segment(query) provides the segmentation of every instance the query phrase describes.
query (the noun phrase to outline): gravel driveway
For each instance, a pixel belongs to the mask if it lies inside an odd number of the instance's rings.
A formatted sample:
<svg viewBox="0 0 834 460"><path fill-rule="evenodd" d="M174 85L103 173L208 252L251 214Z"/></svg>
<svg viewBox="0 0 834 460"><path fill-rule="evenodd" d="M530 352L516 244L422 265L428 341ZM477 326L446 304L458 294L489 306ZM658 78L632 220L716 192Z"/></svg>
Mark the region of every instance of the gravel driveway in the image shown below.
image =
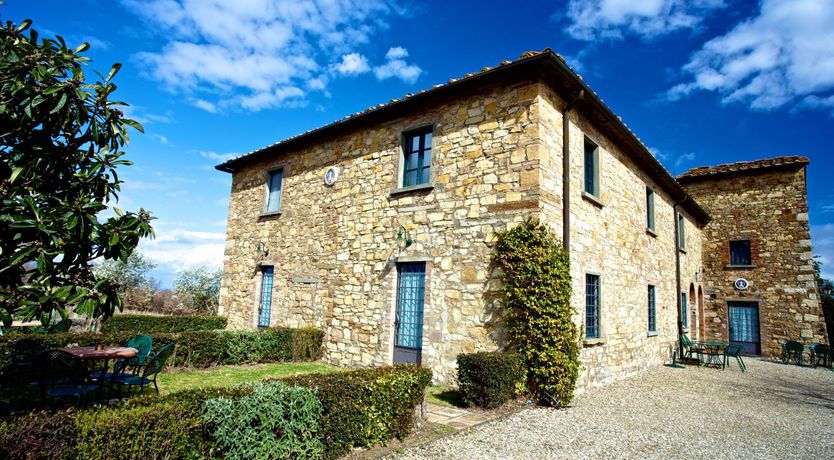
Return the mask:
<svg viewBox="0 0 834 460"><path fill-rule="evenodd" d="M562 410L535 408L524 410L505 419L484 424L441 440L397 454L391 458L415 459L549 459L599 458L764 459L834 459L834 372L749 359L747 372L743 374L735 365L727 370L689 366L684 369L662 367L621 382L590 391L576 398L572 407Z"/></svg>

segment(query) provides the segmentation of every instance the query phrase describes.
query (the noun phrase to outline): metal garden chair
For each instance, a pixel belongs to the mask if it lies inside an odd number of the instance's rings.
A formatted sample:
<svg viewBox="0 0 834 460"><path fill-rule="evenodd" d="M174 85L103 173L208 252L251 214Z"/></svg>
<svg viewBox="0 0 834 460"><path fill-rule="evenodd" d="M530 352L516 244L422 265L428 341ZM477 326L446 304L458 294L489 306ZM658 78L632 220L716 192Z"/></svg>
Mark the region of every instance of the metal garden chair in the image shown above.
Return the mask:
<svg viewBox="0 0 834 460"><path fill-rule="evenodd" d="M101 386L89 380L87 368L83 361L75 356L63 350L54 349L41 352L35 357L34 366L38 381L41 387L41 395L44 400L53 400L67 398L73 398L76 404L80 405L85 397L99 390Z"/></svg>
<svg viewBox="0 0 834 460"><path fill-rule="evenodd" d="M789 363L793 359L797 364L801 366L803 362L804 345L799 342L790 340L784 343L783 358L783 363Z"/></svg>
<svg viewBox="0 0 834 460"><path fill-rule="evenodd" d="M698 355L698 360L700 364L702 357L702 349L698 346L697 342L691 341L686 334L681 334L680 339L684 349L683 362L687 359L693 359L692 354L694 353Z"/></svg>
<svg viewBox="0 0 834 460"><path fill-rule="evenodd" d="M33 368L33 364L37 355L46 349L37 341L29 339L22 339L15 342L11 348L11 360L15 375L14 382L22 384L30 383L34 379Z"/></svg>
<svg viewBox="0 0 834 460"><path fill-rule="evenodd" d="M743 361L742 358L743 345L739 344L732 344L732 343L726 347L724 351L724 357L722 369L724 369L728 366L730 358L735 358L742 372L746 372L746 366Z"/></svg>
<svg viewBox="0 0 834 460"><path fill-rule="evenodd" d="M127 374L129 373L114 374L111 381L119 386L120 390L122 386L128 386L128 397L133 388L138 386L140 392L147 385L152 383L158 395L159 392L157 382L157 375L161 372L174 349L174 343L168 343L161 348L146 364L136 367L142 372L138 374Z"/></svg>
<svg viewBox="0 0 834 460"><path fill-rule="evenodd" d="M114 374L123 374L130 369L137 370L138 367L146 364L151 357L152 345L152 337L145 335L137 335L129 339L124 346L135 348L139 351L135 358L117 358L113 367L113 372L107 372L107 366L103 369L90 373L91 378L98 381L111 381Z"/></svg>
<svg viewBox="0 0 834 460"><path fill-rule="evenodd" d="M824 344L816 344L812 347L809 346L811 353L811 365L814 367L818 367L822 363L823 367L831 369L832 367L832 359L831 346Z"/></svg>

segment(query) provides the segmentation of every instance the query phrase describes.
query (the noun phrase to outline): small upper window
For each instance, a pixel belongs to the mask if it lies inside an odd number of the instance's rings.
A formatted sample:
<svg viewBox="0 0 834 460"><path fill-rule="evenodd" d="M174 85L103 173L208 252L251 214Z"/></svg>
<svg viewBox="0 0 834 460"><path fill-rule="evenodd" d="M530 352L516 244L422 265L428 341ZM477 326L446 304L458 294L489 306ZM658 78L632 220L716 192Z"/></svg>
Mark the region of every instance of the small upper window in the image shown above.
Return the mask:
<svg viewBox="0 0 834 460"><path fill-rule="evenodd" d="M267 199L265 212L270 213L279 212L281 205L281 196L283 169L281 169L270 171L267 175Z"/></svg>
<svg viewBox="0 0 834 460"><path fill-rule="evenodd" d="M655 223L654 200L654 192L651 188L647 187L646 190L646 224L648 229L655 232Z"/></svg>
<svg viewBox="0 0 834 460"><path fill-rule="evenodd" d="M430 183L430 177L432 134L431 128L413 132L405 134L403 173L402 186L405 187L426 184Z"/></svg>
<svg viewBox="0 0 834 460"><path fill-rule="evenodd" d="M599 147L592 141L585 136L584 141L584 191L589 194L595 196L599 196Z"/></svg>
<svg viewBox="0 0 834 460"><path fill-rule="evenodd" d="M738 240L736 241L730 241L730 265L736 265L741 266L748 265L752 265L751 249L749 240Z"/></svg>
<svg viewBox="0 0 834 460"><path fill-rule="evenodd" d="M677 218L678 222L677 224L678 228L678 245L679 249L684 250L685 248L685 219L683 214L679 213Z"/></svg>

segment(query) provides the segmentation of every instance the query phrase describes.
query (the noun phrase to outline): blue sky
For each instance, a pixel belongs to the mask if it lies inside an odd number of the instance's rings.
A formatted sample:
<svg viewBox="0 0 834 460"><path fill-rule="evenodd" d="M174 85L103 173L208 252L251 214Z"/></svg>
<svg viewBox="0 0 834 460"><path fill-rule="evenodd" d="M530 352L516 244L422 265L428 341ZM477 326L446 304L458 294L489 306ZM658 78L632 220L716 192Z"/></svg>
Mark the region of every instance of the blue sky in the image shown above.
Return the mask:
<svg viewBox="0 0 834 460"><path fill-rule="evenodd" d="M3 20L31 19L42 34L60 34L72 43L90 42L91 69L105 72L114 61L125 64L117 78L118 98L131 104L130 115L145 124L146 135L134 134L127 156L136 164L122 173L125 182L119 207L132 210L144 207L155 215L156 240L142 242L142 250L159 264L155 276L167 287L178 269L199 264L221 266L231 176L213 170L215 164L365 108L519 56L522 52L550 47L563 56L675 174L697 166L783 155L805 155L811 158L808 187L814 250L827 264L826 275L834 278L834 190L830 179L834 161L834 7L831 0L605 0L502 3L364 0L293 1L267 0L11 0L0 11Z"/></svg>

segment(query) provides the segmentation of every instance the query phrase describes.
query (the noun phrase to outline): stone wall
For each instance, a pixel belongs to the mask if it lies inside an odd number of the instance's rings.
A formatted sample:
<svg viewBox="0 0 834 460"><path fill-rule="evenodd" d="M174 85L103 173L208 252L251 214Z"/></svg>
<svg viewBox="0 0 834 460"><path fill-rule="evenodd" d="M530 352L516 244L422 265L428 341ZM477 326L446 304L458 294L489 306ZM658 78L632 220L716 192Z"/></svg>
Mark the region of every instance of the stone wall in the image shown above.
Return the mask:
<svg viewBox="0 0 834 460"><path fill-rule="evenodd" d="M763 356L780 356L783 340L800 340L805 343L825 341L825 327L814 276L807 204L805 168L801 166L784 170L768 168L733 174L726 174L685 179L685 188L713 217L704 230L704 256L706 311L705 332L706 338L727 340L729 336L727 302L734 300L758 301L759 305L761 347ZM729 240L746 239L751 241L753 267L737 268L729 267ZM733 284L737 278L746 278L749 282L748 290L736 290Z"/></svg>
<svg viewBox="0 0 834 460"><path fill-rule="evenodd" d="M233 174L221 295L221 311L230 318L229 328L255 328L260 286L259 264L274 265L274 285L271 317L273 325L322 327L325 332L326 360L343 366L391 364L397 261L426 261L427 274L422 363L434 370L437 381L451 381L456 372L455 360L458 353L495 349L501 338L495 319L496 309L489 293L493 236L537 210L540 177L538 164L539 124L535 118L539 83L518 83L494 88L431 107L417 113L301 149L268 155ZM433 125L432 188L398 192L402 134L410 129ZM266 189L265 170L284 167L281 214L262 217ZM323 183L323 172L332 165L341 169L339 180L330 188ZM396 241L397 230L403 225L415 243L407 248ZM260 245L269 249L268 257L256 250Z"/></svg>
<svg viewBox="0 0 834 460"><path fill-rule="evenodd" d="M585 273L599 274L601 281L601 340L587 341L581 352L584 369L578 386L601 385L670 361L678 338L673 200L616 145L586 119L580 109L571 114L570 144L571 170L571 254L573 286L573 303L577 310L575 321L582 326L584 321L585 291ZM542 86L542 134L544 145L542 156L542 217L562 234L562 109L566 103L547 86ZM690 284L700 287L695 274L701 269L701 231L690 216L686 215L687 252L681 254L682 289L686 290ZM588 136L599 146L600 192L597 201L583 196L583 136ZM648 284L656 287L657 335L648 334ZM648 184L655 192L655 233L647 232L645 191Z"/></svg>

